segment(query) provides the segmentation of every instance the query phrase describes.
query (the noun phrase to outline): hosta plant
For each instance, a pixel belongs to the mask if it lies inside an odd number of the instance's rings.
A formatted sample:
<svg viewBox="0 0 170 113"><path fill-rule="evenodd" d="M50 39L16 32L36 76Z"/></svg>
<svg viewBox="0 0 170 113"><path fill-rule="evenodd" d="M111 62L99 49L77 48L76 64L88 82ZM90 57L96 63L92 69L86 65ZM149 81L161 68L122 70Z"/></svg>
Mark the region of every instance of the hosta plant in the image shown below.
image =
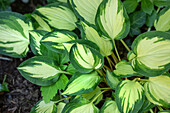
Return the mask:
<svg viewBox="0 0 170 113"><path fill-rule="evenodd" d="M31 113L138 113L149 112L153 113L153 110L160 113L167 112L170 107L170 73L169 75L170 64L170 9L168 5L169 0L147 0L135 0L127 0L123 1L117 0L74 0L62 1L60 0L39 8L32 13L30 19L20 14L12 12L0 12L0 53L11 57L20 58L25 57L30 50L35 54L35 56L21 63L17 68L23 77L35 84L41 86L41 91L42 99L32 108ZM128 5L130 5L134 6L130 9ZM141 11L139 5L141 1ZM128 50L120 49L124 47ZM125 37L126 43L123 40ZM130 42L134 39L133 43Z"/></svg>

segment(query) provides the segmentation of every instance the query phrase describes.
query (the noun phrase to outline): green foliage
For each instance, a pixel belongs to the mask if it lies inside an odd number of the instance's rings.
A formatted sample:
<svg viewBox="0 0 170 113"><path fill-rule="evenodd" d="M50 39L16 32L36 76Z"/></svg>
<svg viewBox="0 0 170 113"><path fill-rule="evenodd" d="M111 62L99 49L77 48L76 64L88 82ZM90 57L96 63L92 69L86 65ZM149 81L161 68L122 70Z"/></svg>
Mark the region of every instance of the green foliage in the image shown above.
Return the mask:
<svg viewBox="0 0 170 113"><path fill-rule="evenodd" d="M0 12L0 53L12 57L18 58L25 57L30 47L35 56L25 61L17 68L24 78L35 84L41 86L41 91L42 99L32 108L31 113L142 113L150 111L155 107L155 112L162 113L167 112L170 107L170 76L169 72L170 66L170 18L169 0L124 0L123 4L120 0L48 0L49 5L36 9L28 18L20 14L12 12ZM120 48L123 44L127 50ZM121 39L125 39L128 45ZM3 90L0 84L0 90Z"/></svg>

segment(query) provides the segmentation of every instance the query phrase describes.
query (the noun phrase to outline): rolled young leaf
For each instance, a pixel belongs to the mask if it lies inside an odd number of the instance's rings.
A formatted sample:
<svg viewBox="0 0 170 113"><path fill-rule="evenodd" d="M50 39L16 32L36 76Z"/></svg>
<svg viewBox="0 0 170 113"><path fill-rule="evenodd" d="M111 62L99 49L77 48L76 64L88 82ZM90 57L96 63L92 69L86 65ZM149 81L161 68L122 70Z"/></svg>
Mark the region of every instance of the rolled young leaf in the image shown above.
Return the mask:
<svg viewBox="0 0 170 113"><path fill-rule="evenodd" d="M66 72L61 70L57 65L55 60L51 58L43 56L36 56L34 57L33 57L25 61L21 64L20 65L17 69L18 69L22 76L29 80L31 82L38 85L45 86L50 85L54 83L58 80L59 76L59 74L63 73L67 73Z"/></svg>
<svg viewBox="0 0 170 113"><path fill-rule="evenodd" d="M88 1L82 0L71 0L73 5L73 8L78 17L83 21L87 22L87 23L95 25L95 18L97 11L98 7L102 1L103 0L86 0Z"/></svg>
<svg viewBox="0 0 170 113"><path fill-rule="evenodd" d="M106 79L109 86L113 89L115 89L120 81L119 81L118 77L113 75L113 73L111 73L111 72L107 70L106 73Z"/></svg>
<svg viewBox="0 0 170 113"><path fill-rule="evenodd" d="M137 72L145 76L156 76L160 75L170 69L170 40L169 33L158 31L150 31L152 32L147 32L140 35L136 38L132 45L132 47L133 53L130 55L129 56L133 55L131 62L132 66L136 72ZM135 53L136 56L134 56Z"/></svg>
<svg viewBox="0 0 170 113"><path fill-rule="evenodd" d="M122 4L120 0L104 0L99 7L97 12L96 19L96 23L97 25L106 37L110 37L110 39L115 39L117 40L125 38L129 32L130 26L130 22L127 14L125 9Z"/></svg>
<svg viewBox="0 0 170 113"><path fill-rule="evenodd" d="M145 97L144 93L144 89L138 82L127 80L123 80L125 81L120 82L117 87L115 91L116 91L116 97L115 97L118 108L121 113L137 113L140 109L142 106L142 105L144 102Z"/></svg>
<svg viewBox="0 0 170 113"><path fill-rule="evenodd" d="M44 20L48 22L49 25L55 28L59 29L74 30L76 26L75 21L76 23L77 19L75 15L74 14L71 9L70 9L63 3L57 2L59 3L55 3L52 5L50 5L36 9L34 13L38 15L44 19Z"/></svg>
<svg viewBox="0 0 170 113"><path fill-rule="evenodd" d="M72 64L74 67L75 68L80 72L83 73L88 73L94 70L99 69L103 66L104 62L104 59L102 55L96 50L92 48L85 44L81 44L77 43L73 45L70 51L69 58L70 56L70 60Z"/></svg>
<svg viewBox="0 0 170 113"><path fill-rule="evenodd" d="M82 97L78 97L80 98L77 98L73 100L67 104L66 105L63 110L62 113L99 113L99 112L98 108L94 105L92 105L94 104L90 102L84 98Z"/></svg>
<svg viewBox="0 0 170 113"><path fill-rule="evenodd" d="M153 77L149 77L149 81L145 83L144 87L145 89L145 94L148 100L153 103L157 105L167 107L165 108L170 108L170 83L169 85L170 81L170 77L165 75L160 75L162 76Z"/></svg>
<svg viewBox="0 0 170 113"><path fill-rule="evenodd" d="M96 88L100 81L100 77L96 71L86 74L78 73L78 72L73 75L69 81L66 87L66 88L62 94L69 95L78 95L87 93L92 91Z"/></svg>
<svg viewBox="0 0 170 113"><path fill-rule="evenodd" d="M6 55L13 57L19 58L21 57L25 57L27 53L29 48L28 49L29 41L29 30L32 30L32 24L28 21L27 21L26 17L20 14L12 12L0 12L0 53Z"/></svg>
<svg viewBox="0 0 170 113"><path fill-rule="evenodd" d="M120 113L118 109L115 101L111 100L107 100L107 102L106 100L102 107L100 111L100 113Z"/></svg>
<svg viewBox="0 0 170 113"><path fill-rule="evenodd" d="M81 33L82 33L84 38L89 40L93 42L99 47L100 51L100 53L104 56L108 56L112 54L113 46L113 45L110 39L107 39L103 37L105 36L100 36L96 30L92 27L88 26L86 23L82 22L80 22L80 23L82 27Z"/></svg>

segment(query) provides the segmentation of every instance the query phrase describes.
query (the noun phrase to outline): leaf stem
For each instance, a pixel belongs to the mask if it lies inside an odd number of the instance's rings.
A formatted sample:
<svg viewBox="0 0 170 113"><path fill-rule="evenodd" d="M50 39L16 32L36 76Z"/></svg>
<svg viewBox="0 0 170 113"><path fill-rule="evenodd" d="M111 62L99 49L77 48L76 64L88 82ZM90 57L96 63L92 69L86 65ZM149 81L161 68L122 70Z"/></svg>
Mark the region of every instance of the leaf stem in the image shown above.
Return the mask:
<svg viewBox="0 0 170 113"><path fill-rule="evenodd" d="M111 69L105 65L102 66L104 67L110 71L111 71Z"/></svg>
<svg viewBox="0 0 170 113"><path fill-rule="evenodd" d="M121 42L128 51L132 51L130 49L125 42L121 39L120 42L121 40Z"/></svg>
<svg viewBox="0 0 170 113"><path fill-rule="evenodd" d="M5 82L7 75L5 75L3 80L2 84L5 83Z"/></svg>
<svg viewBox="0 0 170 113"><path fill-rule="evenodd" d="M112 88L108 87L106 88L99 88L102 90L112 90Z"/></svg>
<svg viewBox="0 0 170 113"><path fill-rule="evenodd" d="M55 103L57 103L66 99L70 99L71 97L72 96L64 98L63 98L57 101L52 101Z"/></svg>
<svg viewBox="0 0 170 113"><path fill-rule="evenodd" d="M111 61L107 55L106 58L110 66L111 70L113 70L113 68L111 62Z"/></svg>
<svg viewBox="0 0 170 113"><path fill-rule="evenodd" d="M147 31L148 32L152 29L149 27Z"/></svg>
<svg viewBox="0 0 170 113"><path fill-rule="evenodd" d="M152 109L150 109L148 110L152 113L154 113Z"/></svg>
<svg viewBox="0 0 170 113"><path fill-rule="evenodd" d="M113 51L111 55L113 59L116 64L118 63L118 60L114 53Z"/></svg>
<svg viewBox="0 0 170 113"><path fill-rule="evenodd" d="M121 61L117 48L114 40L113 41L113 42L115 50L116 53L119 61Z"/></svg>
<svg viewBox="0 0 170 113"><path fill-rule="evenodd" d="M157 106L157 108L161 111L164 109L160 106Z"/></svg>
<svg viewBox="0 0 170 113"><path fill-rule="evenodd" d="M132 81L136 81L137 79L137 81L148 82L150 80L146 79L136 78Z"/></svg>
<svg viewBox="0 0 170 113"><path fill-rule="evenodd" d="M92 99L91 103L93 103L100 95L109 90L111 89L107 89L101 92L95 97Z"/></svg>

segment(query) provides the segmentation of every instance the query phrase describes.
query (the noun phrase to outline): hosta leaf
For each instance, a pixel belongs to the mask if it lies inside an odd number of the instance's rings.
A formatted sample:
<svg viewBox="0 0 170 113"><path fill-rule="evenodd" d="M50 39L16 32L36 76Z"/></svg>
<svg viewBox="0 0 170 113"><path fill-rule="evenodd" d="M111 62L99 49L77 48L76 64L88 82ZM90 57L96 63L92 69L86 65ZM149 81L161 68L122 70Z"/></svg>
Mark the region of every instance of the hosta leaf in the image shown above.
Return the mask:
<svg viewBox="0 0 170 113"><path fill-rule="evenodd" d="M127 12L130 13L134 12L136 8L138 5L138 4L137 0L125 0L123 3L123 4L125 7Z"/></svg>
<svg viewBox="0 0 170 113"><path fill-rule="evenodd" d="M118 85L116 89L116 97L115 97L118 108L121 113L137 113L140 109L141 108L145 98L144 93L144 89L138 82L127 80L125 80L118 84Z"/></svg>
<svg viewBox="0 0 170 113"><path fill-rule="evenodd" d="M41 94L43 98L43 101L46 103L50 102L51 99L57 94L58 90L64 89L62 90L64 90L68 81L68 79L66 75L62 74L56 82L56 83L53 84L49 86L42 86L41 89Z"/></svg>
<svg viewBox="0 0 170 113"><path fill-rule="evenodd" d="M149 101L157 105L162 106L169 108L170 108L170 83L169 85L170 81L170 77L162 75L160 76L154 77L150 77L148 82L146 82L144 86L145 90L145 94Z"/></svg>
<svg viewBox="0 0 170 113"><path fill-rule="evenodd" d="M8 83L4 82L5 83L0 84L0 92L9 91L8 87Z"/></svg>
<svg viewBox="0 0 170 113"><path fill-rule="evenodd" d="M59 74L63 73L67 73L63 71L62 71L53 59L48 57L42 56L36 56L34 57L33 57L25 61L17 68L22 75L23 76L31 82L38 85L45 86L50 85L57 81L57 80L59 76Z"/></svg>
<svg viewBox="0 0 170 113"><path fill-rule="evenodd" d="M58 30L59 31L54 31L45 35L41 41L41 43L49 49L55 52L59 53L63 53L65 50L66 49L69 53L71 46L74 45L70 42L78 38L77 35L72 32L63 30L62 31Z"/></svg>
<svg viewBox="0 0 170 113"><path fill-rule="evenodd" d="M152 109L155 105L151 103L151 102L146 99L145 100L141 108L138 113L143 113L149 110L150 109Z"/></svg>
<svg viewBox="0 0 170 113"><path fill-rule="evenodd" d="M118 109L115 101L111 100L107 100L107 102L106 100L100 111L100 113L120 113Z"/></svg>
<svg viewBox="0 0 170 113"><path fill-rule="evenodd" d="M0 12L0 53L6 55L13 57L25 57L28 51L29 39L29 30L33 29L32 28L32 24L31 26L30 22L26 21L26 17L17 13L11 12Z"/></svg>
<svg viewBox="0 0 170 113"><path fill-rule="evenodd" d="M100 92L101 94L101 91L100 87L96 87L96 89L90 92L85 94L79 95L77 97L81 96L89 100L90 101L96 97ZM99 103L103 98L103 95L102 94L93 102L95 105Z"/></svg>
<svg viewBox="0 0 170 113"><path fill-rule="evenodd" d="M70 63L67 68L66 71L72 74L73 74L78 71L73 67L74 66Z"/></svg>
<svg viewBox="0 0 170 113"><path fill-rule="evenodd" d="M120 82L118 78L111 73L111 72L107 70L106 73L106 79L109 86L113 89L115 89L118 83Z"/></svg>
<svg viewBox="0 0 170 113"><path fill-rule="evenodd" d="M170 18L169 20L170 16L170 8L165 8L160 12L159 17L157 21L155 21L154 26L157 31L169 31L170 29Z"/></svg>
<svg viewBox="0 0 170 113"><path fill-rule="evenodd" d="M159 7L168 6L170 6L170 1L168 0L153 0L154 4Z"/></svg>
<svg viewBox="0 0 170 113"><path fill-rule="evenodd" d="M163 111L159 111L158 113L170 113L170 110L161 110Z"/></svg>
<svg viewBox="0 0 170 113"><path fill-rule="evenodd" d="M37 30L33 30L29 32L30 34L30 39L29 37L30 42L30 46L32 51L35 55L42 55L42 54L40 50L40 44L41 46L40 41L44 35L48 33L47 31Z"/></svg>
<svg viewBox="0 0 170 113"><path fill-rule="evenodd" d="M116 76L125 77L127 77L136 76L137 74L133 69L129 62L125 61L120 61L122 62L117 63L115 67L117 69L113 71Z"/></svg>
<svg viewBox="0 0 170 113"><path fill-rule="evenodd" d="M54 102L50 101L49 103L46 103L42 100L41 100L35 105L34 106L31 110L30 113L56 113L57 108Z"/></svg>
<svg viewBox="0 0 170 113"><path fill-rule="evenodd" d="M73 10L71 10L62 3L59 3L51 5L44 7L43 7L36 9L36 11L34 13L39 15L41 17L46 21L47 21L49 25L55 28L59 29L74 30L76 26L75 22L77 21L77 20L73 12L71 11Z"/></svg>
<svg viewBox="0 0 170 113"><path fill-rule="evenodd" d="M102 36L99 36L98 32L92 27L88 26L86 23L82 22L81 23L81 24L83 28L84 29L80 32L83 32L85 36L84 35L85 39L87 39L93 42L99 47L100 51L100 53L104 56L108 56L112 54L113 46L112 42L110 40L106 39Z"/></svg>
<svg viewBox="0 0 170 113"><path fill-rule="evenodd" d="M32 14L31 16L36 20L39 25L38 30L42 30L49 31L50 33L51 29L47 23L39 16L36 14Z"/></svg>
<svg viewBox="0 0 170 113"><path fill-rule="evenodd" d="M60 102L57 106L57 113L62 113L63 110L66 104L62 102Z"/></svg>
<svg viewBox="0 0 170 113"><path fill-rule="evenodd" d="M86 74L78 73L78 72L73 75L68 83L66 88L64 92L61 94L70 95L78 95L87 93L93 91L97 86L100 81L100 77L97 72L93 71L95 72L93 72Z"/></svg>
<svg viewBox="0 0 170 113"><path fill-rule="evenodd" d="M147 32L140 35L136 38L132 45L132 49L134 53L136 56L131 60L132 66L136 72L137 72L145 76L156 76L160 75L165 72L170 68L170 45L169 47L170 43L169 33L158 31L150 31L152 32Z"/></svg>
<svg viewBox="0 0 170 113"><path fill-rule="evenodd" d="M99 113L99 111L97 107L84 98L82 97L78 97L80 98L77 98L73 100L67 104L66 105L63 110L62 113Z"/></svg>
<svg viewBox="0 0 170 113"><path fill-rule="evenodd" d="M104 60L103 56L97 51L94 49L84 44L81 44L77 43L73 45L70 51L70 60L72 64L74 67L75 68L80 72L83 73L88 73L96 69L100 69L103 66Z"/></svg>
<svg viewBox="0 0 170 113"><path fill-rule="evenodd" d="M77 15L81 20L89 23L95 25L95 18L97 11L98 7L102 1L103 0L85 0L87 1L83 0L72 0L73 7L75 12Z"/></svg>
<svg viewBox="0 0 170 113"><path fill-rule="evenodd" d="M120 0L104 0L99 7L96 18L97 24L100 29L104 34L106 36L111 38L112 39L116 39L118 40L126 37L128 33L130 28L130 24L129 19L124 7L123 6Z"/></svg>
<svg viewBox="0 0 170 113"><path fill-rule="evenodd" d="M150 15L152 12L154 8L154 4L153 4L152 0L141 0L141 7L144 12Z"/></svg>

